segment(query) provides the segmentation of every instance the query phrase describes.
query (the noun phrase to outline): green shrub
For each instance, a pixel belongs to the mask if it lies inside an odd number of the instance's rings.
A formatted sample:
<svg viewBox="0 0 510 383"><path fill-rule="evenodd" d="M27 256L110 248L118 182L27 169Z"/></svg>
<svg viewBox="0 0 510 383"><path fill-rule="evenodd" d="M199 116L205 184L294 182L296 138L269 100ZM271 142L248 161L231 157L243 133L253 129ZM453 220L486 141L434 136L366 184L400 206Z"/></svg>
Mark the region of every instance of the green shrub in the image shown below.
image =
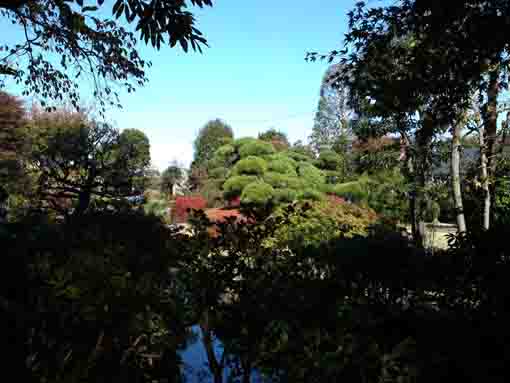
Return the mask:
<svg viewBox="0 0 510 383"><path fill-rule="evenodd" d="M329 199L317 202L301 202L296 204L290 209L285 206L278 208L273 216L284 216L290 218L289 222L278 229L275 235L266 245L273 246L289 246L292 248L307 246L318 246L338 238L351 238L357 236L366 236L371 225L375 223L377 217L373 211L369 209L364 209L352 204L339 204Z"/></svg>
<svg viewBox="0 0 510 383"><path fill-rule="evenodd" d="M254 140L256 141L249 142L243 145L239 149L239 153L242 159L251 156L263 156L270 155L275 153L275 149L271 143L258 140Z"/></svg>
<svg viewBox="0 0 510 383"><path fill-rule="evenodd" d="M162 218L166 215L166 210L168 207L168 202L164 199L155 199L150 201L144 205L144 210L146 214L151 215Z"/></svg>
<svg viewBox="0 0 510 383"><path fill-rule="evenodd" d="M298 189L302 186L302 182L297 177L273 172L268 172L263 175L264 181L269 184L275 188L285 188Z"/></svg>
<svg viewBox="0 0 510 383"><path fill-rule="evenodd" d="M267 164L265 160L259 157L253 156L249 156L236 163L232 170L232 173L238 175L261 175L266 172L267 168Z"/></svg>
<svg viewBox="0 0 510 383"><path fill-rule="evenodd" d="M286 155L286 156L296 161L297 162L307 162L313 160L313 158L304 154L291 150L287 151L282 153Z"/></svg>
<svg viewBox="0 0 510 383"><path fill-rule="evenodd" d="M432 201L429 206L430 214L431 221L434 223L439 222L439 219L441 208L438 202L434 201Z"/></svg>
<svg viewBox="0 0 510 383"><path fill-rule="evenodd" d="M307 185L317 187L320 185L325 183L325 177L322 171L313 165L309 163L301 163L298 168L298 172L299 176L303 178L304 181Z"/></svg>
<svg viewBox="0 0 510 383"><path fill-rule="evenodd" d="M295 201L298 197L298 193L296 190L287 188L283 188L279 189L275 189L274 192L274 198L275 202L280 203L290 203Z"/></svg>
<svg viewBox="0 0 510 383"><path fill-rule="evenodd" d="M226 158L231 155L235 153L235 149L233 145L229 144L219 147L215 152L214 155L222 158Z"/></svg>
<svg viewBox="0 0 510 383"><path fill-rule="evenodd" d="M223 186L224 196L228 199L239 196L243 193L244 188L248 185L257 181L258 177L254 176L244 175L234 176L226 180Z"/></svg>
<svg viewBox="0 0 510 383"><path fill-rule="evenodd" d="M250 137L241 137L243 138L236 139L233 143L234 148L237 150L238 150L243 146L247 144L252 143L258 141L256 138Z"/></svg>
<svg viewBox="0 0 510 383"><path fill-rule="evenodd" d="M333 192L337 196L356 202L366 201L368 197L367 193L368 183L365 179L360 179L360 180L348 182L340 184L334 185Z"/></svg>
<svg viewBox="0 0 510 383"><path fill-rule="evenodd" d="M289 157L281 155L276 155L271 157L268 163L268 169L273 172L284 174L293 175L297 175L296 168L297 164L295 160Z"/></svg>
<svg viewBox="0 0 510 383"><path fill-rule="evenodd" d="M226 178L228 174L228 172L227 168L223 167L219 167L217 168L216 168L209 170L208 175L211 178L221 180Z"/></svg>
<svg viewBox="0 0 510 383"><path fill-rule="evenodd" d="M324 198L324 194L319 191L314 189L308 188L299 193L298 198L302 200L306 200L319 201L323 199Z"/></svg>
<svg viewBox="0 0 510 383"><path fill-rule="evenodd" d="M274 190L272 186L264 182L260 181L256 181L246 186L243 191L241 197L241 203L245 204L256 205L264 205L272 201L274 196Z"/></svg>
<svg viewBox="0 0 510 383"><path fill-rule="evenodd" d="M337 153L331 150L325 150L320 153L318 158L316 161L316 166L320 169L334 171L339 171L343 169L345 165L345 161L343 157Z"/></svg>

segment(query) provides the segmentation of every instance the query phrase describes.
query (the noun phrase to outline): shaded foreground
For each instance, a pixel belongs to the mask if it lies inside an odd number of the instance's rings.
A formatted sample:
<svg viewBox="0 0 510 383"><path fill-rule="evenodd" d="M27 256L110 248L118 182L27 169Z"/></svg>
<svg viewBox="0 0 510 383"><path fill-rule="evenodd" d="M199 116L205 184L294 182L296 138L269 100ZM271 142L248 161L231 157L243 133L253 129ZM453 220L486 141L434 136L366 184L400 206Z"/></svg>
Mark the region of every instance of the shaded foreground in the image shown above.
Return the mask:
<svg viewBox="0 0 510 383"><path fill-rule="evenodd" d="M292 204L281 217L252 211L248 222L227 221L216 226L216 236L211 236L207 220L200 214L194 218L192 235L182 235L165 227L158 219L137 212L93 213L72 219L66 224L53 224L38 216L0 228L3 253L1 311L3 336L10 348L5 358L7 369L24 382L181 382L183 370L189 380L197 378L197 370L182 369L182 362L194 361L199 370L205 367L212 382L224 382L233 373L234 381L251 382L257 380L252 371L273 382L322 382L344 380L351 382L410 381L477 381L502 382L508 380L508 288L509 263L505 232L481 232L452 239L450 250L430 255L417 249L389 227L373 226L367 236L343 237L306 247L299 237L275 235L297 216L307 213ZM196 337L186 329L199 322L203 341L185 349ZM205 350L198 358L197 346Z"/></svg>

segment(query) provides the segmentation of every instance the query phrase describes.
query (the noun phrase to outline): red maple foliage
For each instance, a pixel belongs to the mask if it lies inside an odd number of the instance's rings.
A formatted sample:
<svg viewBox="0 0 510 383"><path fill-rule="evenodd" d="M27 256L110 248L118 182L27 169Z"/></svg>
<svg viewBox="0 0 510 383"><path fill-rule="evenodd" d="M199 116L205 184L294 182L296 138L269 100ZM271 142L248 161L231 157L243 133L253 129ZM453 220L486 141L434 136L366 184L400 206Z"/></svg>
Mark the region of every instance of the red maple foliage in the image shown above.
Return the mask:
<svg viewBox="0 0 510 383"><path fill-rule="evenodd" d="M182 223L187 222L190 209L198 210L204 210L207 205L207 201L203 197L199 196L177 196L175 202L175 209L174 218L176 223Z"/></svg>

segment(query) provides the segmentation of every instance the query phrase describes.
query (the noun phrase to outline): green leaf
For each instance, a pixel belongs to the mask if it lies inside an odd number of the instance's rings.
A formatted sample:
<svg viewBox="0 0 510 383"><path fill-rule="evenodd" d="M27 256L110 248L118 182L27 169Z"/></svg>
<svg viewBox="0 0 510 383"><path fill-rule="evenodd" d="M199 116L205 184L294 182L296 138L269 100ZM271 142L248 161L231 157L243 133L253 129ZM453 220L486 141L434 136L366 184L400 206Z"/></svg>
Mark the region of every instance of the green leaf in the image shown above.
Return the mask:
<svg viewBox="0 0 510 383"><path fill-rule="evenodd" d="M97 6L87 6L82 8L82 12L86 12L91 11L91 12L99 10Z"/></svg>

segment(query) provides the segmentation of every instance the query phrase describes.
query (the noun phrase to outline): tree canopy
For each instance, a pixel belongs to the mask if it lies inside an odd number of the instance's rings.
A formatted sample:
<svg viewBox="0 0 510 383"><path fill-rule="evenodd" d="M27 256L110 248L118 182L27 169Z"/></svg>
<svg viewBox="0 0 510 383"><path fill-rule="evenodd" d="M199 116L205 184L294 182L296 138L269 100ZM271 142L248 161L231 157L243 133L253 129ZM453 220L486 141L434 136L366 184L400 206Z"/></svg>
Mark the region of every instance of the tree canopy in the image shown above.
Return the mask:
<svg viewBox="0 0 510 383"><path fill-rule="evenodd" d="M205 166L208 160L212 159L215 151L224 144L230 143L233 137L233 132L231 127L223 121L219 119L215 119L208 122L201 128L194 142L194 155L193 166L196 167Z"/></svg>
<svg viewBox="0 0 510 383"><path fill-rule="evenodd" d="M190 48L200 51L208 43L197 28L194 16L188 9L189 4L201 7L212 6L212 0L170 0L158 1L136 0L116 0L112 2L101 0L90 2L79 0L71 1L49 0L1 0L0 5L0 17L20 28L21 41L0 46L0 89L8 76L24 86L23 95L36 95L42 98L43 106L49 101L69 100L76 108L80 104L79 82L91 77L95 95L103 108L107 105L120 105L117 92L111 83L118 83L130 92L147 82L146 69L151 65L138 54L136 33L122 26L121 19L128 24L132 24L140 39L158 49L165 43L172 47L179 43L185 52ZM106 9L111 3L111 9Z"/></svg>

